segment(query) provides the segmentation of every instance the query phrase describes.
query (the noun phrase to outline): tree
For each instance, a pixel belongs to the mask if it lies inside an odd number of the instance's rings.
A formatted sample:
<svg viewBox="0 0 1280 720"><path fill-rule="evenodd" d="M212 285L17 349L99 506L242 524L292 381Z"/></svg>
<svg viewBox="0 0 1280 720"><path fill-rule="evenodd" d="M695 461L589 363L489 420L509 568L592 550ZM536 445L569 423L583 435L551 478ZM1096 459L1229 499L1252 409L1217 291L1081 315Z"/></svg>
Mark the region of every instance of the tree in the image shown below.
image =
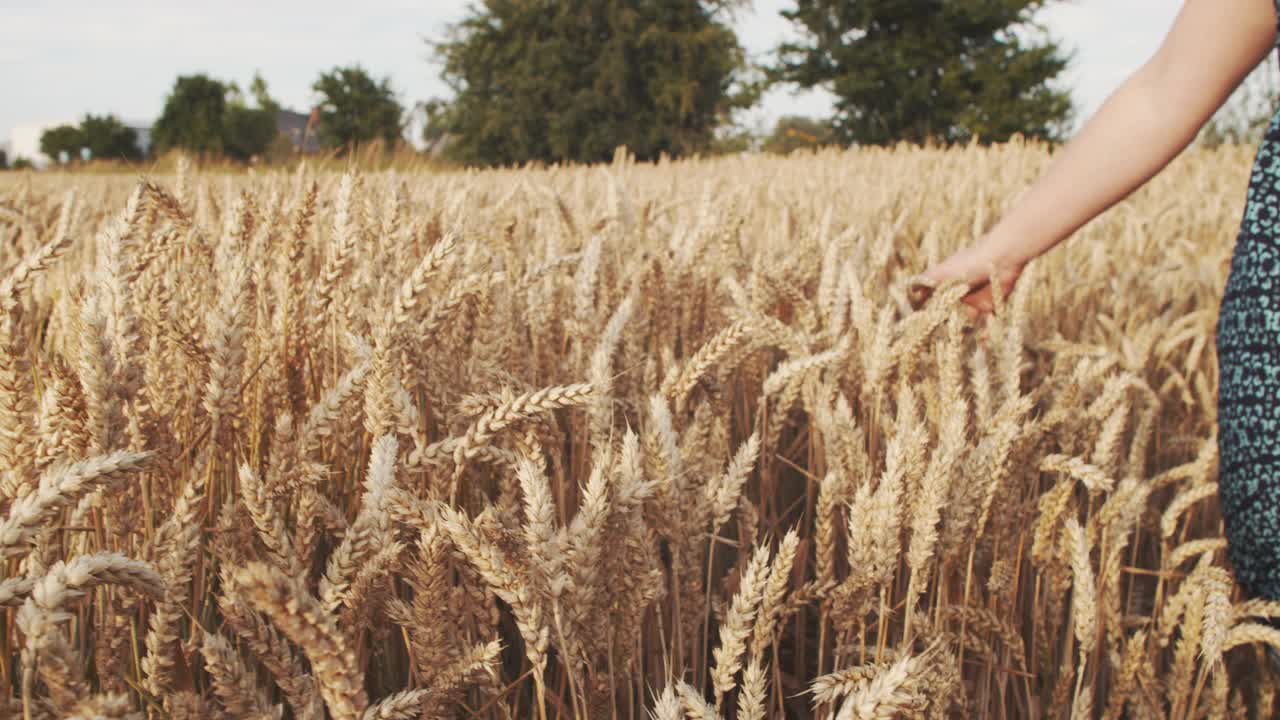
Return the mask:
<svg viewBox="0 0 1280 720"><path fill-rule="evenodd" d="M153 140L158 151L180 148L199 153L223 154L236 160L247 161L266 154L278 138L277 115L281 106L271 97L262 76L256 72L249 91L253 99L252 105L236 84L219 81L204 75L184 76L178 78L153 131Z"/></svg>
<svg viewBox="0 0 1280 720"><path fill-rule="evenodd" d="M138 160L142 159L142 152L138 145L136 132L121 122L113 115L95 116L87 113L80 126L80 132L92 158L97 159L115 159Z"/></svg>
<svg viewBox="0 0 1280 720"><path fill-rule="evenodd" d="M722 15L740 3L729 0L565 0L556 3L513 0L488 0L450 30L446 40L432 45L454 97L450 102L434 101L429 107L428 134L453 136L448 154L467 163L511 164L529 161L605 161L623 144L640 159L705 150L712 144L716 127L736 108L749 105L759 93L745 78L744 53Z"/></svg>
<svg viewBox="0 0 1280 720"><path fill-rule="evenodd" d="M73 162L80 159L82 149L86 148L86 140L81 129L75 125L64 124L44 131L40 138L40 151L54 162Z"/></svg>
<svg viewBox="0 0 1280 720"><path fill-rule="evenodd" d="M0 149L0 169L8 169L8 158L7 151L3 149Z"/></svg>
<svg viewBox="0 0 1280 720"><path fill-rule="evenodd" d="M401 138L403 109L390 86L389 77L376 82L361 66L335 67L332 71L322 74L313 85L313 90L322 97L319 107L319 136L322 143L330 147L349 148L354 145L380 139L389 145L394 144Z"/></svg>
<svg viewBox="0 0 1280 720"><path fill-rule="evenodd" d="M225 143L225 120L227 85L202 74L179 77L167 99L161 115L153 129L153 141L158 153L174 148L180 148L199 153L222 153Z"/></svg>
<svg viewBox="0 0 1280 720"><path fill-rule="evenodd" d="M273 113L278 112L281 108L279 104L270 94L265 80L260 73L256 72L250 86L250 93L259 109Z"/></svg>
<svg viewBox="0 0 1280 720"><path fill-rule="evenodd" d="M766 139L762 149L766 152L782 154L788 154L796 150L821 147L835 143L834 131L830 123L812 118L800 116L782 116L778 121L772 134Z"/></svg>
<svg viewBox="0 0 1280 720"><path fill-rule="evenodd" d="M81 160L86 150L90 159L119 159L136 160L141 159L142 153L138 145L135 131L122 123L113 115L96 116L87 114L79 125L61 125L45 131L40 138L40 151L56 162Z"/></svg>
<svg viewBox="0 0 1280 720"><path fill-rule="evenodd" d="M223 120L223 150L229 157L242 161L247 161L265 152L271 145L278 133L275 114L237 102L227 104Z"/></svg>
<svg viewBox="0 0 1280 720"><path fill-rule="evenodd" d="M822 85L837 95L835 130L840 141L882 145L899 141L956 143L976 137L985 142L1002 142L1015 134L1055 141L1065 132L1072 110L1069 93L1049 85L1067 66L1069 60L1054 40L1034 37L1034 14L1050 0L795 0L796 7L781 14L795 25L802 38L780 45L771 78L809 88Z"/></svg>
<svg viewBox="0 0 1280 720"><path fill-rule="evenodd" d="M250 90L256 107L250 105L234 85L230 85L223 118L223 150L230 157L243 161L264 155L269 150L279 134L276 118L281 107L269 94L265 81L260 74L255 74Z"/></svg>

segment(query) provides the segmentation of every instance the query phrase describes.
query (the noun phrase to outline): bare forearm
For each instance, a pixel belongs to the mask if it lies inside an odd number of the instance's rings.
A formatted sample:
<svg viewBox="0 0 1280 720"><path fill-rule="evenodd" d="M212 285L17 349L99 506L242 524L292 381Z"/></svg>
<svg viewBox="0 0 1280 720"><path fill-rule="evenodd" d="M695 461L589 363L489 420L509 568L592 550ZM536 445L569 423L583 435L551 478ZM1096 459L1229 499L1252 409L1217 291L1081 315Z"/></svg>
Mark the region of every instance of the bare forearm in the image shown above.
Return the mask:
<svg viewBox="0 0 1280 720"><path fill-rule="evenodd" d="M1027 192L1023 200L983 239L987 257L1018 266L1046 251L1154 176L1191 142L1198 131L1244 77L1270 52L1276 37L1276 17L1273 3L1262 0L1188 0L1160 50L1118 89L1072 141L1056 157L1042 178Z"/></svg>
<svg viewBox="0 0 1280 720"><path fill-rule="evenodd" d="M1143 68L1129 78L1104 104L1077 135L1056 156L1040 179L1026 192L1014 208L990 232L983 242L989 245L991 255L1019 265L1048 250L1102 212L1122 200L1156 174L1189 144L1206 118L1197 108L1177 107L1152 68Z"/></svg>
<svg viewBox="0 0 1280 720"><path fill-rule="evenodd" d="M994 277L1005 291L1012 287L1025 263L1045 252L1149 180L1189 144L1198 130L1240 82L1274 48L1277 32L1276 7L1272 0L1186 0L1175 24L1155 55L1116 91L1073 140L1055 157L1042 177L1027 191L1013 209L978 242L959 251L913 280L913 289L930 288L951 280L965 283L972 291L963 299L975 312L991 312L993 291L988 281Z"/></svg>

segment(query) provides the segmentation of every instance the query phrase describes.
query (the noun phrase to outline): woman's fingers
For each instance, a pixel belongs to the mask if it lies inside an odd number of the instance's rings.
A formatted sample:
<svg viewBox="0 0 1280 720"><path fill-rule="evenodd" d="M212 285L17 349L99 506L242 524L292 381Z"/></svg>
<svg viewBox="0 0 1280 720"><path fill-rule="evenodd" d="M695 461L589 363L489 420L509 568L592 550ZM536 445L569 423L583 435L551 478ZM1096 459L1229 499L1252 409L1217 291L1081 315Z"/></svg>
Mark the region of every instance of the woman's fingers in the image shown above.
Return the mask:
<svg viewBox="0 0 1280 720"><path fill-rule="evenodd" d="M994 300L991 285L987 284L965 296L962 301L978 315L988 314L994 312Z"/></svg>
<svg viewBox="0 0 1280 720"><path fill-rule="evenodd" d="M909 280L907 293L909 302L914 310L920 310L930 298L937 286L937 282L926 275L917 275Z"/></svg>
<svg viewBox="0 0 1280 720"><path fill-rule="evenodd" d="M962 251L908 281L908 298L913 308L920 310L940 286L953 281L967 284L972 291L963 298L966 310L974 318L993 313L995 308L991 282L993 278L1000 283L1004 295L1008 295L1022 270L1021 265L1009 267L998 267L988 262L985 268L979 269L978 261L970 257L966 251Z"/></svg>
<svg viewBox="0 0 1280 720"><path fill-rule="evenodd" d="M968 321L972 323L973 329L977 331L977 342L984 346L988 343L986 329L988 319L994 312L994 300L991 285L987 283L966 295L961 300L960 307ZM913 278L908 287L908 295L914 309L919 310L932 295L935 287L924 282L918 282Z"/></svg>

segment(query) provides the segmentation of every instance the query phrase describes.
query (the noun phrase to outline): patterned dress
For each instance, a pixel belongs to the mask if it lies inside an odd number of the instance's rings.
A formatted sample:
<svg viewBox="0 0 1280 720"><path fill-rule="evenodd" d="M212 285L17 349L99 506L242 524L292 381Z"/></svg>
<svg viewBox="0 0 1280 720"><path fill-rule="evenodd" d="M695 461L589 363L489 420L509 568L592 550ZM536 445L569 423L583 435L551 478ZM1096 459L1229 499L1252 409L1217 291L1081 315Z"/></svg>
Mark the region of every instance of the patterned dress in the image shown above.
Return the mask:
<svg viewBox="0 0 1280 720"><path fill-rule="evenodd" d="M1218 317L1216 341L1220 374L1218 412L1220 463L1219 493L1228 543L1228 552L1237 581L1247 596L1280 601L1280 112L1276 113L1258 150L1249 183L1246 204Z"/></svg>

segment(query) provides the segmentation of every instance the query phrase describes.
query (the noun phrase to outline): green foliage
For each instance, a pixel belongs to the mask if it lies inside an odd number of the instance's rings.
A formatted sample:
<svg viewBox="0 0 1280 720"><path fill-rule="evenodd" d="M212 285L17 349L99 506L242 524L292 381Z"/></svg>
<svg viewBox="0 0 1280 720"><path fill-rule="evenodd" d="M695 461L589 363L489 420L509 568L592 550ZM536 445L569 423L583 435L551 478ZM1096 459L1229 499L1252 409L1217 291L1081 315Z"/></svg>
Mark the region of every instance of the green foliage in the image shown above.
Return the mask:
<svg viewBox="0 0 1280 720"><path fill-rule="evenodd" d="M279 111L281 108L277 101L271 97L265 79L258 73L255 74L250 86L250 94L258 108L273 114Z"/></svg>
<svg viewBox="0 0 1280 720"><path fill-rule="evenodd" d="M82 121L80 128L84 143L93 159L115 159L140 160L143 154L137 143L137 134L133 129L126 126L112 115L96 116L89 114Z"/></svg>
<svg viewBox="0 0 1280 720"><path fill-rule="evenodd" d="M829 122L801 116L782 116L778 121L773 132L765 141L761 149L767 152L781 154L789 154L797 150L816 148L836 143L835 131Z"/></svg>
<svg viewBox="0 0 1280 720"><path fill-rule="evenodd" d="M624 145L640 159L653 159L664 153L675 155L707 150L715 140L715 130L735 108L751 104L759 90L746 82L744 54L722 14L736 3L681 0L488 0L450 30L447 40L432 45L455 99L428 105L428 137L450 135L449 156L472 164L513 164L531 161L603 161L609 159L617 146Z"/></svg>
<svg viewBox="0 0 1280 720"><path fill-rule="evenodd" d="M275 112L247 106L240 103L229 103L224 111L223 124L223 151L230 157L244 162L264 153L272 144L278 134Z"/></svg>
<svg viewBox="0 0 1280 720"><path fill-rule="evenodd" d="M69 161L73 163L82 159L85 150L91 159L119 159L136 160L141 159L142 153L138 146L136 132L111 115L95 116L88 113L79 125L61 125L45 131L40 138L40 151L55 162Z"/></svg>
<svg viewBox="0 0 1280 720"><path fill-rule="evenodd" d="M40 138L40 151L54 162L75 162L81 158L81 151L86 145L86 141L83 131L77 126L64 124L44 131Z"/></svg>
<svg viewBox="0 0 1280 720"><path fill-rule="evenodd" d="M706 154L710 156L735 154L749 152L755 148L758 143L758 134L753 132L751 128L737 125L724 125L717 129L712 140L705 150Z"/></svg>
<svg viewBox="0 0 1280 720"><path fill-rule="evenodd" d="M23 170L30 169L34 166L31 160L22 156L16 156L9 169L18 170Z"/></svg>
<svg viewBox="0 0 1280 720"><path fill-rule="evenodd" d="M153 130L153 140L158 151L180 148L197 153L223 154L236 160L247 161L265 154L277 140L277 114L280 106L270 97L265 81L256 73L250 90L255 106L250 105L234 83L226 83L201 75L179 77L166 103L160 119Z"/></svg>
<svg viewBox="0 0 1280 720"><path fill-rule="evenodd" d="M224 123L228 85L202 74L179 77L167 99L161 115L154 127L152 137L157 153L177 148L197 153L220 153L224 150L225 138Z"/></svg>
<svg viewBox="0 0 1280 720"><path fill-rule="evenodd" d="M264 79L256 73L249 90L256 106L250 106L238 89L233 86L227 98L223 119L223 150L229 157L242 161L248 161L255 157L266 155L280 133L277 126L277 115L281 107L270 95Z"/></svg>
<svg viewBox="0 0 1280 720"><path fill-rule="evenodd" d="M1060 139L1073 112L1069 93L1048 86L1068 65L1068 58L1053 40L1032 38L1034 14L1050 0L795 0L796 8L782 13L802 36L800 40L780 46L772 78L809 88L823 85L837 96L836 138L847 143L886 144L898 141L955 143L977 138L984 142L1001 142L1016 134L1048 140Z"/></svg>
<svg viewBox="0 0 1280 720"><path fill-rule="evenodd" d="M283 139L277 124L280 105L271 97L265 81L260 74L255 73L249 92L255 106L250 106L242 95L234 88L227 101L224 117L224 152L234 159L245 161L274 154L279 141Z"/></svg>
<svg viewBox="0 0 1280 720"><path fill-rule="evenodd" d="M4 149L0 149L0 169L8 169L8 158L7 153Z"/></svg>
<svg viewBox="0 0 1280 720"><path fill-rule="evenodd" d="M347 148L379 139L391 146L401 139L403 110L390 86L389 77L377 82L360 66L338 67L321 75L313 85L313 90L321 96L318 133L322 144L330 147Z"/></svg>

